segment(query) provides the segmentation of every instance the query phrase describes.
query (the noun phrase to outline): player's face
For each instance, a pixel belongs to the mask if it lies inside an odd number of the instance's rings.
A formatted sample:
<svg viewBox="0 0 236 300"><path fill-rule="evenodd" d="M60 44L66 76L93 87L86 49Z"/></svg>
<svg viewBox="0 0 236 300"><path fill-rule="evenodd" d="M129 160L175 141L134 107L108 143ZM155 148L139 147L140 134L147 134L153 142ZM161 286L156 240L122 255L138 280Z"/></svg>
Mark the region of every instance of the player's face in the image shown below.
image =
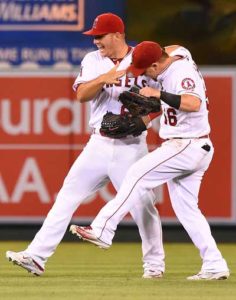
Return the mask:
<svg viewBox="0 0 236 300"><path fill-rule="evenodd" d="M106 57L114 58L115 56L116 50L115 35L111 33L107 34L98 36L94 36L94 43L97 47L100 52L101 56Z"/></svg>
<svg viewBox="0 0 236 300"><path fill-rule="evenodd" d="M150 66L152 67L147 68L144 74L145 75L153 79L156 79L158 75L159 75L161 70L160 67L159 63L154 63Z"/></svg>

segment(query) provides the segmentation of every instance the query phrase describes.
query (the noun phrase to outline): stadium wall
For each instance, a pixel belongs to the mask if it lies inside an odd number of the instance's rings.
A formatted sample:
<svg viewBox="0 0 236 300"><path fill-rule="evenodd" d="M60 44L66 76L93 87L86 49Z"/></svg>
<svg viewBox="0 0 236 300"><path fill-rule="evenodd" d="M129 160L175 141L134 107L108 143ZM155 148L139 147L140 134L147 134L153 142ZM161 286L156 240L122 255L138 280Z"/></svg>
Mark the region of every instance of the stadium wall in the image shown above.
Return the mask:
<svg viewBox="0 0 236 300"><path fill-rule="evenodd" d="M79 104L75 99L75 94L72 89L72 85L78 70L68 71L56 71L41 69L36 71L12 70L0 72L0 133L1 137L0 152L0 222L3 226L7 225L40 225L43 221L54 201L65 176L76 157L82 150L90 136L90 130L88 126L89 112L89 104ZM211 137L215 146L215 155L209 170L204 179L200 193L200 207L210 223L215 226L236 226L236 190L235 186L236 162L236 149L235 134L236 122L234 117L236 112L236 68L222 67L205 67L201 69L206 81L210 105L209 116L212 128ZM104 204L114 197L115 191L110 183L85 201L76 212L73 218L73 222L84 223L89 223ZM171 207L166 187L162 186L156 190L157 198L156 204L161 216L163 224L175 226L179 224ZM156 119L148 134L148 144L151 151L161 143L158 134L159 120ZM134 226L133 222L128 215L122 224L126 226Z"/></svg>

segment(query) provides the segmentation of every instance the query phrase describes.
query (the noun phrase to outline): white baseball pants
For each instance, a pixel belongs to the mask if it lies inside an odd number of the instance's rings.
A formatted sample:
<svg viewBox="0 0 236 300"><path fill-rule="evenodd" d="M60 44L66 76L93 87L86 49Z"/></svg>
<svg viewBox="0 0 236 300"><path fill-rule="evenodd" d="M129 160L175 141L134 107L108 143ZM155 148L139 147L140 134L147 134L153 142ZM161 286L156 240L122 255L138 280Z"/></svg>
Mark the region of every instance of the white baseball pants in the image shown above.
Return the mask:
<svg viewBox="0 0 236 300"><path fill-rule="evenodd" d="M198 196L202 178L210 163L214 152L213 145L209 139L172 139L165 142L161 146L138 161L128 171L120 189L115 198L104 206L91 225L96 235L110 245L118 224L131 208L142 202L142 197L150 190L164 183L167 183L171 199L172 206L179 220L189 235L195 245L200 251L200 255L203 261L202 270L207 270L213 272L226 271L228 268L226 263L217 247L214 239L211 234L210 228L205 218L202 214L198 206ZM210 151L205 150L201 147L207 143L210 147Z"/></svg>
<svg viewBox="0 0 236 300"><path fill-rule="evenodd" d="M85 148L73 164L56 199L41 228L31 243L25 251L31 255L37 257L37 262L40 256L43 265L53 253L62 239L75 211L85 198L89 197L110 180L118 190L129 167L148 152L145 135L117 140L104 137L97 134L93 134ZM162 231L158 213L153 203L155 199L154 193L150 191L142 197L142 202L137 201L134 206L129 210L138 227L142 241L142 245L144 269L150 269L164 271L164 251L162 241Z"/></svg>

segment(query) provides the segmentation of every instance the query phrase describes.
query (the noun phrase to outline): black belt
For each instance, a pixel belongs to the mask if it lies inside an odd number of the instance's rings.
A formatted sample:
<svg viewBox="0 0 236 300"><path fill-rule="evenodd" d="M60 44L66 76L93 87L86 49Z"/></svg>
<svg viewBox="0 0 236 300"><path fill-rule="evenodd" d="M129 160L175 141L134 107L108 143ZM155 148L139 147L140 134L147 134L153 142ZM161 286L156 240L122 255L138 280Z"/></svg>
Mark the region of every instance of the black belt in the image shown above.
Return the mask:
<svg viewBox="0 0 236 300"><path fill-rule="evenodd" d="M202 139L209 138L209 135L203 135L205 136L195 137L176 137L168 138L165 140L178 139Z"/></svg>

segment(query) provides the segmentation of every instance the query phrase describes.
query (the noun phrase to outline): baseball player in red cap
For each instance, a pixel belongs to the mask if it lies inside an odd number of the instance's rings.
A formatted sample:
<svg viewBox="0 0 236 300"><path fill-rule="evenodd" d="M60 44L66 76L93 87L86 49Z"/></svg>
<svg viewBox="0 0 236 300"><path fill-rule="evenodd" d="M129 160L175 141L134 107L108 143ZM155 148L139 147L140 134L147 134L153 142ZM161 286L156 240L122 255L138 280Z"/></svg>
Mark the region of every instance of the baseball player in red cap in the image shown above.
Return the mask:
<svg viewBox="0 0 236 300"><path fill-rule="evenodd" d="M72 225L73 229L79 237L103 248L108 248L111 244L118 224L130 209L138 204L143 203L142 196L152 189L162 184L167 183L172 205L176 215L195 245L199 249L202 260L202 266L200 272L195 275L187 277L188 280L216 280L227 279L230 275L228 267L215 242L206 219L201 212L198 206L198 195L202 179L212 160L214 149L209 136L210 132L210 127L208 119L208 101L205 84L202 76L193 60L189 51L182 47L174 47L171 57L157 42L145 41L136 46L132 55L132 63L127 69L128 76L137 78L143 74L159 82L161 88L144 87L140 91L140 95L156 97L156 101L161 101L162 109L162 114L160 122L160 137L165 140L160 147L145 156L130 167L115 198L104 206L90 226L85 228L80 226Z"/></svg>
<svg viewBox="0 0 236 300"><path fill-rule="evenodd" d="M78 102L90 102L91 113L89 122L92 132L90 140L72 166L64 182L55 202L41 228L26 250L19 252L7 251L6 255L9 260L22 267L34 274L41 275L44 271L45 265L48 259L54 252L63 237L74 212L82 202L106 184L110 180L118 191L126 172L129 167L148 152L146 141L146 126L143 125L145 130L138 136L129 135L125 138L117 139L109 138L100 134L100 128L103 117L107 111L120 115L122 111L122 104L118 101L118 97L121 92L136 84L143 88L149 82L145 76L139 76L135 78L128 78L125 73L125 69L130 65L133 48L126 44L124 23L120 17L110 12L97 16L91 29L83 33L93 37L94 43L99 50L88 53L82 61L80 73L76 79L73 87L77 94ZM159 216L154 204L155 196L152 191L148 191L143 197L143 201L132 207L130 213L137 224L142 241L143 261L144 272L143 278L161 278L165 268L161 226Z"/></svg>

